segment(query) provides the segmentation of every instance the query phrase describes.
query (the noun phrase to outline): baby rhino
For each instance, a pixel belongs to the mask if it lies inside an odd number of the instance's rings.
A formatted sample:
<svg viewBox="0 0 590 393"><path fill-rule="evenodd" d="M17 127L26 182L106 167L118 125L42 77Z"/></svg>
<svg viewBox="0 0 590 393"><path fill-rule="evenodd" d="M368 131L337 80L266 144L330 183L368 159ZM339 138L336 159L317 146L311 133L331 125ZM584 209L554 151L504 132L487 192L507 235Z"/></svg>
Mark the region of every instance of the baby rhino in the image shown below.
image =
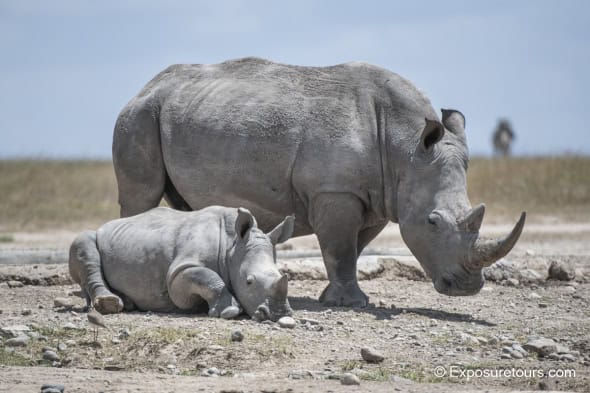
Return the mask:
<svg viewBox="0 0 590 393"><path fill-rule="evenodd" d="M209 315L228 319L238 316L243 309L252 317L260 321L270 319L274 321L292 312L287 297L288 276L280 274L276 264L274 246L289 239L293 231L295 217L289 216L266 235L257 226L256 220L248 210L212 206L198 211L185 212L159 207L138 215L108 222L96 231L85 231L75 239L70 249L69 266L70 274L84 292L88 305L103 313L114 313L135 308L142 310L169 312L182 310L195 311L206 302L209 307Z"/></svg>

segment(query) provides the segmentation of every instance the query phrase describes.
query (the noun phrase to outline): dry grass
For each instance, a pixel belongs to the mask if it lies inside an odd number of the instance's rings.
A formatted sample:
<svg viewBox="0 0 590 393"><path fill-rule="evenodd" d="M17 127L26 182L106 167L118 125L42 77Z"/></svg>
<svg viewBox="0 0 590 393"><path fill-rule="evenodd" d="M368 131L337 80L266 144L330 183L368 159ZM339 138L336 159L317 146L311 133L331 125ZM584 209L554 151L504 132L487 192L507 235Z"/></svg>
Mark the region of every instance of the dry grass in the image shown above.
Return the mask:
<svg viewBox="0 0 590 393"><path fill-rule="evenodd" d="M472 159L468 173L468 188L471 201L475 204L485 202L491 216L504 218L508 216L512 217L524 209L529 213L529 218L558 217L564 221L590 221L590 157L568 156L559 157L541 157L498 159Z"/></svg>
<svg viewBox="0 0 590 393"><path fill-rule="evenodd" d="M116 183L111 161L4 160L0 162L0 232L7 232L28 230L67 229L78 230L85 227L92 227L118 216ZM473 203L486 202L491 217L511 218L524 208L533 216L556 216L564 220L585 221L590 220L590 157L565 157L494 159L473 158L468 172L469 194Z"/></svg>

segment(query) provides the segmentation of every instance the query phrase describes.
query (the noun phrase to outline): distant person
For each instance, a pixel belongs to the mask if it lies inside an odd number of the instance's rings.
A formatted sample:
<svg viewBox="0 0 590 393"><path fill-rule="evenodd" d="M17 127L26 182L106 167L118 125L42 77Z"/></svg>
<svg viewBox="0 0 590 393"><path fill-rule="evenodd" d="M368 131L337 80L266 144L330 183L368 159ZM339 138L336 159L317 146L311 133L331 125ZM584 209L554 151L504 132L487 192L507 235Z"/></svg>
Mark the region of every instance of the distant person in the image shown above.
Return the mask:
<svg viewBox="0 0 590 393"><path fill-rule="evenodd" d="M509 122L505 119L500 119L497 127L493 134L493 139L494 155L499 156L506 157L510 155L510 148L512 143L515 138L515 135Z"/></svg>

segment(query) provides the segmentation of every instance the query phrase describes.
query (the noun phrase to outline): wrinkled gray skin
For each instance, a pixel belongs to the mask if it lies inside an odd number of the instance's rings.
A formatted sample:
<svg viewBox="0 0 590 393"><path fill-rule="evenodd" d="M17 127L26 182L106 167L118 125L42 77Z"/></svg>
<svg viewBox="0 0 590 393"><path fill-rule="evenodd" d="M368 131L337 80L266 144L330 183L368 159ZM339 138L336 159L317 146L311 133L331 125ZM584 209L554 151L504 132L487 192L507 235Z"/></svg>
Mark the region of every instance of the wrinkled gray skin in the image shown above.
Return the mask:
<svg viewBox="0 0 590 393"><path fill-rule="evenodd" d="M209 316L231 318L240 314L242 306L249 315L258 320L275 320L291 313L287 297L287 277L281 274L276 265L274 245L287 240L293 232L294 217L288 217L267 234L260 230L252 214L248 210L213 206L198 211L182 212L160 207L132 217L110 221L95 231L82 232L74 241L70 250L69 269L72 277L81 287L88 301L101 313L117 313L124 308L168 312L181 310L196 311L205 301L209 307Z"/></svg>
<svg viewBox="0 0 590 393"><path fill-rule="evenodd" d="M114 130L113 153L122 216L128 216L155 207L163 196L176 209L192 210L214 203L244 206L252 210L262 228L268 230L293 211L298 218L294 235L317 234L330 283L319 298L326 305L365 306L368 299L359 287L356 276L356 261L363 248L391 221L399 223L404 240L431 278L437 291L449 295L469 295L477 293L484 283L481 269L508 253L520 235L525 215L506 238L486 240L477 237L485 208L481 205L472 210L466 193L466 173L468 158L463 114L448 109L439 120L428 99L408 81L389 71L364 63L350 63L329 67L304 67L279 64L256 58L246 58L213 65L173 65L158 75L121 111Z"/></svg>

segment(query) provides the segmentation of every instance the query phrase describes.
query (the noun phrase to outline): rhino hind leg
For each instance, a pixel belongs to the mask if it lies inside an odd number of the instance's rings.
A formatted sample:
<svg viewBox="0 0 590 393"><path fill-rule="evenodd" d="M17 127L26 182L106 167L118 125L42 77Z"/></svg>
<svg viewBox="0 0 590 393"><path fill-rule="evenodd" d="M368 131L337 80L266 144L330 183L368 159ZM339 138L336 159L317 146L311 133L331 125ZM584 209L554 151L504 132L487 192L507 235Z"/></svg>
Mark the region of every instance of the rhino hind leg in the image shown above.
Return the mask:
<svg viewBox="0 0 590 393"><path fill-rule="evenodd" d="M237 317L242 311L238 302L230 292L220 276L212 270L204 267L196 266L189 266L185 265L181 271L175 273L169 280L168 285L168 290L169 296L175 306L183 310L196 310L205 300L209 307L209 316L229 319Z"/></svg>
<svg viewBox="0 0 590 393"><path fill-rule="evenodd" d="M69 263L69 269L72 279L79 284L86 298L87 306L91 306L102 314L117 313L123 309L123 303L120 297L111 292L108 288L103 276L101 267L100 256L96 243L96 231L84 231L75 239L70 248Z"/></svg>
<svg viewBox="0 0 590 393"><path fill-rule="evenodd" d="M360 200L354 195L345 193L326 193L318 196L314 199L312 209L312 224L320 245L329 281L329 285L324 290L319 299L325 306L367 307L368 298L359 287L356 275L356 269L359 234L363 219L363 206Z"/></svg>
<svg viewBox="0 0 590 393"><path fill-rule="evenodd" d="M158 206L163 196L166 182L166 172L163 160L160 141L160 132L157 118L153 112L152 106L144 98L140 99L136 98L125 107L119 116L116 123L113 138L113 161L118 187L120 210L121 217L126 217L138 214Z"/></svg>

